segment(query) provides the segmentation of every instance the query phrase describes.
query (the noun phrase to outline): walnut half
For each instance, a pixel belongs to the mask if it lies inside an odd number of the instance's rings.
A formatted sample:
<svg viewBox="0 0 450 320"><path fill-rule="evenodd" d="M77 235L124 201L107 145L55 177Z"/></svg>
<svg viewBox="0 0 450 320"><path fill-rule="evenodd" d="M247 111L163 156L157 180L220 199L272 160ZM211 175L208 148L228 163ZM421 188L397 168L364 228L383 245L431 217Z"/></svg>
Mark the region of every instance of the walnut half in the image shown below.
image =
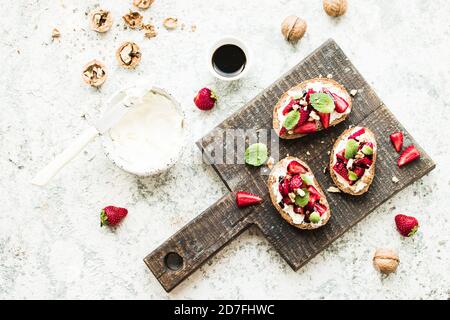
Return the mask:
<svg viewBox="0 0 450 320"><path fill-rule="evenodd" d="M123 16L123 19L126 24L132 29L134 29L141 28L142 24L143 16L138 12L134 12L130 10L131 11L127 14Z"/></svg>
<svg viewBox="0 0 450 320"><path fill-rule="evenodd" d="M139 47L136 43L130 42L124 42L119 48L116 53L116 58L121 66L131 69L136 67L139 63L141 59L141 52Z"/></svg>
<svg viewBox="0 0 450 320"><path fill-rule="evenodd" d="M88 63L87 63L83 69L83 71L82 76L84 81L88 84L94 87L98 87L102 85L105 81L107 77L105 65L101 62L97 60L93 60Z"/></svg>
<svg viewBox="0 0 450 320"><path fill-rule="evenodd" d="M90 16L90 21L91 29L97 32L102 33L107 31L111 28L112 24L112 16L110 12L109 11L98 8L91 11Z"/></svg>
<svg viewBox="0 0 450 320"><path fill-rule="evenodd" d="M133 0L133 5L141 9L146 9L150 7L155 0Z"/></svg>

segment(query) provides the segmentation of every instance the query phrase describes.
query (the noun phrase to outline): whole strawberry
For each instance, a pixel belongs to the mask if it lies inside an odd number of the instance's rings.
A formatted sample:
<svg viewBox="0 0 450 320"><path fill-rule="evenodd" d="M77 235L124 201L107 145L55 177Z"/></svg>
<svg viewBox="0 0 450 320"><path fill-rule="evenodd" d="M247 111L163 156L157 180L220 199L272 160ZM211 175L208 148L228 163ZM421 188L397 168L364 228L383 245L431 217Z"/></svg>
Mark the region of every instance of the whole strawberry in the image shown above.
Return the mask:
<svg viewBox="0 0 450 320"><path fill-rule="evenodd" d="M413 217L400 214L395 216L395 222L398 230L401 235L405 237L410 237L416 233L419 227L419 223L417 219Z"/></svg>
<svg viewBox="0 0 450 320"><path fill-rule="evenodd" d="M126 216L128 212L128 210L127 209L113 206L108 206L103 209L102 209L100 217L101 219L101 226L107 225L108 226L115 226L121 222Z"/></svg>
<svg viewBox="0 0 450 320"><path fill-rule="evenodd" d="M194 100L195 105L201 110L206 111L206 110L210 110L214 107L217 100L217 96L208 88L202 88L198 93Z"/></svg>

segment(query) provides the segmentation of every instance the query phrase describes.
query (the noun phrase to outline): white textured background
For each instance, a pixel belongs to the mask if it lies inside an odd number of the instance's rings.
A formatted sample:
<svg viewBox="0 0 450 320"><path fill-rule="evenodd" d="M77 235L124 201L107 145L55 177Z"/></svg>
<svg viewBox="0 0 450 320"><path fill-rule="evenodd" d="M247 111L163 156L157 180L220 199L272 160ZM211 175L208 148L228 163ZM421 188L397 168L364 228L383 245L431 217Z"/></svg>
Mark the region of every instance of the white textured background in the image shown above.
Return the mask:
<svg viewBox="0 0 450 320"><path fill-rule="evenodd" d="M20 0L2 2L2 18L0 22L0 131L0 298L199 298L293 298L302 299L325 298L428 298L447 299L450 293L449 171L450 23L450 3L444 0L350 1L348 13L340 19L331 19L323 12L320 0L226 0L159 0L143 15L158 25L160 34L154 39L144 39L142 32L124 29L120 18L131 6L131 0ZM87 126L89 120L98 116L107 97L116 90L137 80L145 80L167 89L181 102L186 113L190 140L187 150L195 150L194 142L227 117L330 37L334 38L383 100L438 164L436 170L383 205L298 272L293 272L263 238L254 230L247 231L170 294L166 294L142 261L143 257L226 192L214 171L206 166L176 166L170 173L158 178L138 179L119 170L105 158L100 141L93 143L45 189L29 185L30 177ZM227 85L214 81L208 73L204 62L204 51L214 40L226 34L239 35L256 53L255 65L248 78L237 85ZM397 273L387 278L381 278L371 265L372 254L379 244L399 249L401 262ZM115 49L125 40L134 39L143 50L141 65L134 72L118 68L114 56ZM280 23L287 14L296 14L308 21L308 33L296 47L287 44L280 35ZM100 90L91 89L81 81L81 67L92 58L103 59L109 70L109 78ZM110 32L100 35L89 30L85 13L98 4L111 10L116 21ZM128 207L129 215L120 228L114 231L99 228L99 209L110 204ZM200 113L191 103L196 90L206 85L214 87L221 98L219 107L209 113ZM393 218L396 213L414 214L421 222L420 232L413 239L402 239L395 230ZM168 32L161 27L162 19L176 15L187 29ZM61 31L61 38L52 42L50 34L55 26ZM191 23L199 26L195 33L189 31Z"/></svg>

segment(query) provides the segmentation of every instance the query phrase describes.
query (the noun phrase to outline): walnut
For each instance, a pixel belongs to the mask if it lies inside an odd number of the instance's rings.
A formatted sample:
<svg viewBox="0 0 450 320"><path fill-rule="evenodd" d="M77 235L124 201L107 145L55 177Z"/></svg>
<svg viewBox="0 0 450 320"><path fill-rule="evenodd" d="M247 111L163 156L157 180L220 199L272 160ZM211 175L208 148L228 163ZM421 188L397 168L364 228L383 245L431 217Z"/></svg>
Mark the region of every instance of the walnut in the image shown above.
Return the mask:
<svg viewBox="0 0 450 320"><path fill-rule="evenodd" d="M145 36L148 38L152 38L157 36L157 32L155 26L151 24L143 24L142 27L145 32Z"/></svg>
<svg viewBox="0 0 450 320"><path fill-rule="evenodd" d="M91 29L97 32L102 33L107 31L111 28L112 24L112 16L110 12L109 11L98 8L91 11L90 16L90 21Z"/></svg>
<svg viewBox="0 0 450 320"><path fill-rule="evenodd" d="M139 63L141 59L141 54L139 46L135 43L131 42L127 42L122 44L119 48L116 53L116 57L120 65L126 68L127 68L131 69L136 67Z"/></svg>
<svg viewBox="0 0 450 320"><path fill-rule="evenodd" d="M379 271L385 274L389 274L396 271L397 268L400 262L398 254L393 250L391 249L385 249L381 248L376 250L373 260L374 267Z"/></svg>
<svg viewBox="0 0 450 320"><path fill-rule="evenodd" d="M164 27L168 30L172 30L176 29L178 24L178 20L177 18L169 17L170 18L166 18L163 22Z"/></svg>
<svg viewBox="0 0 450 320"><path fill-rule="evenodd" d="M336 17L344 15L347 9L347 0L323 0L323 7L325 11L329 16Z"/></svg>
<svg viewBox="0 0 450 320"><path fill-rule="evenodd" d="M287 41L294 43L298 42L304 35L307 29L307 25L305 21L297 16L291 15L286 18L283 22L281 27L282 33Z"/></svg>
<svg viewBox="0 0 450 320"><path fill-rule="evenodd" d="M52 38L59 38L61 34L59 30L56 28L55 27L52 31L52 35L51 33Z"/></svg>
<svg viewBox="0 0 450 320"><path fill-rule="evenodd" d="M105 65L101 62L96 60L93 60L86 64L83 70L82 76L84 81L88 84L94 87L98 87L102 85L105 81L107 77L106 69Z"/></svg>
<svg viewBox="0 0 450 320"><path fill-rule="evenodd" d="M134 12L130 10L130 12L122 17L125 23L132 29L134 29L141 28L142 24L143 16L138 12Z"/></svg>
<svg viewBox="0 0 450 320"><path fill-rule="evenodd" d="M133 5L141 9L146 9L150 7L152 5L155 0L133 0Z"/></svg>

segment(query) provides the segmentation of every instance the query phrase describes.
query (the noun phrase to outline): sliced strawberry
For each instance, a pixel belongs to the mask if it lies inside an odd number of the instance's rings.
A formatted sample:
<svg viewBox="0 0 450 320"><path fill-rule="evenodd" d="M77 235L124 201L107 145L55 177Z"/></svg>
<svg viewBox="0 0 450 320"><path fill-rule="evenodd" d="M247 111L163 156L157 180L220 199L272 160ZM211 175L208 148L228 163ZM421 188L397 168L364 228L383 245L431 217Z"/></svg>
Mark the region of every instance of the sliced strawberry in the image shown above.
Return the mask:
<svg viewBox="0 0 450 320"><path fill-rule="evenodd" d="M308 104L310 103L310 95L316 93L316 91L311 88L309 89L308 90L305 98Z"/></svg>
<svg viewBox="0 0 450 320"><path fill-rule="evenodd" d="M323 127L326 129L329 127L330 119L330 113L323 113L319 112L318 114L319 116Z"/></svg>
<svg viewBox="0 0 450 320"><path fill-rule="evenodd" d="M282 136L286 134L287 133L287 129L284 127L283 127L280 129L279 136Z"/></svg>
<svg viewBox="0 0 450 320"><path fill-rule="evenodd" d="M351 139L354 139L365 133L365 128L362 128L360 129L348 137L349 141Z"/></svg>
<svg viewBox="0 0 450 320"><path fill-rule="evenodd" d="M283 197L287 196L290 191L290 180L288 179L283 179L279 184L279 189L280 193Z"/></svg>
<svg viewBox="0 0 450 320"><path fill-rule="evenodd" d="M307 172L307 169L298 162L299 161L293 160L288 165L287 170L289 174L294 175L302 174Z"/></svg>
<svg viewBox="0 0 450 320"><path fill-rule="evenodd" d="M355 166L352 171L358 176L358 178L362 177L364 174L365 170L366 169L361 167Z"/></svg>
<svg viewBox="0 0 450 320"><path fill-rule="evenodd" d="M295 100L291 99L291 100L286 107L285 106L282 112L283 115L285 115L290 112L293 108L293 107L297 102Z"/></svg>
<svg viewBox="0 0 450 320"><path fill-rule="evenodd" d="M365 157L360 159L355 160L354 165L357 166L365 168L369 168L372 164L373 162L369 157Z"/></svg>
<svg viewBox="0 0 450 320"><path fill-rule="evenodd" d="M314 206L315 209L320 215L321 216L329 209L324 205L320 203L316 203Z"/></svg>
<svg viewBox="0 0 450 320"><path fill-rule="evenodd" d="M254 194L248 192L240 191L236 193L236 202L238 207L244 207L252 205L260 204L262 202L262 198Z"/></svg>
<svg viewBox="0 0 450 320"><path fill-rule="evenodd" d="M337 163L333 166L333 170L342 177L346 180L349 181L348 175L348 171L345 164L341 162L335 162Z"/></svg>
<svg viewBox="0 0 450 320"><path fill-rule="evenodd" d="M399 152L401 151L403 144L403 133L401 132L395 132L390 135L390 139L396 151Z"/></svg>
<svg viewBox="0 0 450 320"><path fill-rule="evenodd" d="M317 126L315 122L313 121L309 122L307 122L303 124L298 126L294 129L294 133L301 134L306 134L313 133L317 132Z"/></svg>
<svg viewBox="0 0 450 320"><path fill-rule="evenodd" d="M310 111L307 107L305 111L305 107L301 107L303 108L300 108L300 118L298 124L297 122L297 126L299 126L307 122L308 118L309 120Z"/></svg>
<svg viewBox="0 0 450 320"><path fill-rule="evenodd" d="M304 208L296 205L294 205L293 210L295 213L299 214L303 214L305 213Z"/></svg>
<svg viewBox="0 0 450 320"><path fill-rule="evenodd" d="M320 200L320 194L314 186L310 185L307 189L309 191L310 195L310 201L312 198L314 203L318 200Z"/></svg>
<svg viewBox="0 0 450 320"><path fill-rule="evenodd" d="M336 112L340 113L344 113L347 109L349 106L348 102L339 96L333 93L332 92L333 99L334 97L335 108Z"/></svg>
<svg viewBox="0 0 450 320"><path fill-rule="evenodd" d="M301 179L300 175L296 175L294 176L293 176L290 182L290 190L295 191L297 189L302 188L303 184L303 180Z"/></svg>
<svg viewBox="0 0 450 320"><path fill-rule="evenodd" d="M420 158L420 152L416 149L414 145L410 145L403 151L398 160L398 166L400 167L413 161L419 158Z"/></svg>
<svg viewBox="0 0 450 320"><path fill-rule="evenodd" d="M344 162L342 163L346 164L348 163L348 159L346 158L345 157L345 149L340 152L336 154L337 159L339 160L337 161Z"/></svg>
<svg viewBox="0 0 450 320"><path fill-rule="evenodd" d="M286 196L284 197L283 198L283 202L287 205L292 205L293 203L293 201L289 198L291 197Z"/></svg>

